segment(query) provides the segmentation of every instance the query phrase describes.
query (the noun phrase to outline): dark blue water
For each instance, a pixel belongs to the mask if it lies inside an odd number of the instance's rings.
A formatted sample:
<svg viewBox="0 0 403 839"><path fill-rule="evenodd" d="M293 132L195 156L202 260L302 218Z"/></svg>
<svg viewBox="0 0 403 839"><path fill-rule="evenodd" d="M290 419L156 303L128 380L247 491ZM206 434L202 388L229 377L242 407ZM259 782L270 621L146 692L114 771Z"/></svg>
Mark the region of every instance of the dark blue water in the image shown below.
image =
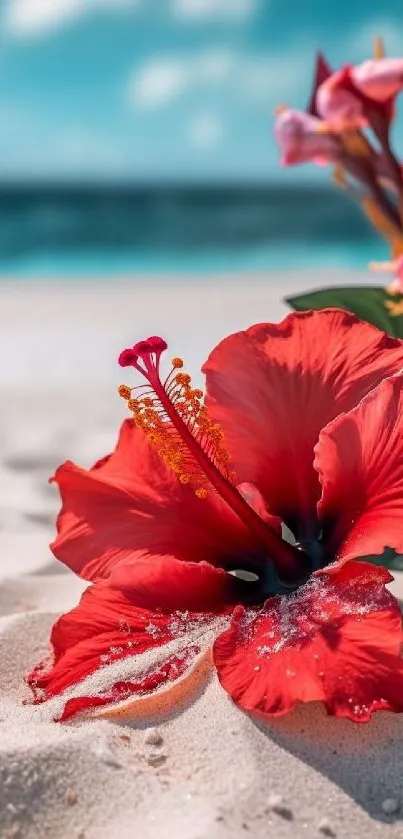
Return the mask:
<svg viewBox="0 0 403 839"><path fill-rule="evenodd" d="M281 268L338 267L364 268L370 259L388 259L387 251L355 205L343 194L334 189L318 187L285 188L280 186L119 187L115 186L49 186L0 186L0 276L17 277L106 277L142 273L193 274Z"/></svg>

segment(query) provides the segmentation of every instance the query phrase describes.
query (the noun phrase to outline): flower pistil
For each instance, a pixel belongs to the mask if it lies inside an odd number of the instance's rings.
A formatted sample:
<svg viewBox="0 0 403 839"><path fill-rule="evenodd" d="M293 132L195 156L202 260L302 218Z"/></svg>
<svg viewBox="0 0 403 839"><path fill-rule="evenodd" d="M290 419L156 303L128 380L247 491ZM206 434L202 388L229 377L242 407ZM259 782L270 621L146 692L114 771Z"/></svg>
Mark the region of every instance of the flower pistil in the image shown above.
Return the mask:
<svg viewBox="0 0 403 839"><path fill-rule="evenodd" d="M301 551L283 541L242 496L235 484L235 475L230 468L228 455L223 445L223 434L219 425L210 420L206 406L202 403L203 391L191 387L191 377L182 370L183 360L177 357L172 360L172 368L165 380L161 380L159 371L161 354L167 349L167 343L161 338L154 336L123 351L119 357L119 364L124 367L133 366L146 380L147 384L134 389L122 384L118 392L127 402L136 425L144 431L149 442L156 447L161 457L178 477L181 484L190 484L198 498L205 499L211 490L219 495L247 527L263 550L262 563L267 565L267 556L273 561L286 581L300 580L301 574Z"/></svg>

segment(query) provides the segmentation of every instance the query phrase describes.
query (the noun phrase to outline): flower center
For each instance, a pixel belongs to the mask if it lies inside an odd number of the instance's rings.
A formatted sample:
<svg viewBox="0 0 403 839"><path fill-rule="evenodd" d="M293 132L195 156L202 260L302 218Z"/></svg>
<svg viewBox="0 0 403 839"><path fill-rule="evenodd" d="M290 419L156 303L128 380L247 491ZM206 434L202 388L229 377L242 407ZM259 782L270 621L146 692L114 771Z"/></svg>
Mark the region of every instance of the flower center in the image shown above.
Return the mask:
<svg viewBox="0 0 403 839"><path fill-rule="evenodd" d="M294 593L301 585L305 584L311 573L308 573L293 582L287 582L279 578L273 564L269 563L262 567L255 566L253 571L237 567L227 572L236 579L237 589L237 595L239 602L246 606L258 606L263 605L268 598L279 595L283 596Z"/></svg>
<svg viewBox="0 0 403 839"><path fill-rule="evenodd" d="M298 581L301 576L301 552L287 543L260 517L239 492L234 483L235 476L229 467L229 457L223 445L223 434L220 426L210 420L201 390L192 388L190 376L182 371L184 361L176 357L172 359L172 369L163 382L160 377L160 358L168 346L162 338L153 336L123 351L119 357L119 364L124 367L131 366L141 373L148 384L133 388L121 384L119 394L127 401L137 427L143 430L151 444L155 445L160 456L178 477L180 482L189 486L200 500L206 498L210 492L217 492L249 530L260 549L261 565L265 566L271 561L275 564L278 575L288 584Z"/></svg>

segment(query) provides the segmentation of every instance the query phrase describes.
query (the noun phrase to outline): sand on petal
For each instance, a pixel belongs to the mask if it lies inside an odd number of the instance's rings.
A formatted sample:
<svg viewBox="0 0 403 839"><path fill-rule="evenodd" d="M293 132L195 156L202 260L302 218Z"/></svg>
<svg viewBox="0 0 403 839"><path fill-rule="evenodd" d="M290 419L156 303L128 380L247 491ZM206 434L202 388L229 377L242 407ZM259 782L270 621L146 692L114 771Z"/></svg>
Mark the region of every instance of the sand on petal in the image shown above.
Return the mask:
<svg viewBox="0 0 403 839"><path fill-rule="evenodd" d="M139 723L145 721L153 720L175 714L184 709L188 703L195 700L199 691L205 686L206 681L211 674L213 668L211 648L202 653L188 672L170 687L163 689L148 697L139 697L123 701L108 708L97 709L92 712L93 718L120 719L125 719L131 722Z"/></svg>

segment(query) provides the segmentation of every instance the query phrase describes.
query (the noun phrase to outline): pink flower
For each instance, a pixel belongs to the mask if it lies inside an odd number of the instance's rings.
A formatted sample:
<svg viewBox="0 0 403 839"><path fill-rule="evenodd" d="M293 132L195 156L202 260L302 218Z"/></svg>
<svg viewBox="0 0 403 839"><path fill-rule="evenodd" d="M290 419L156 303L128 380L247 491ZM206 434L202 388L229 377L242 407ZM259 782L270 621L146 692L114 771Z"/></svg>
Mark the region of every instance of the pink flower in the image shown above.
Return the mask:
<svg viewBox="0 0 403 839"><path fill-rule="evenodd" d="M317 112L335 132L363 128L374 123L374 118L382 117L388 125L393 118L394 100L403 88L403 59L380 58L366 61L357 66L345 65L322 82L316 92L315 100Z"/></svg>
<svg viewBox="0 0 403 839"><path fill-rule="evenodd" d="M366 96L378 102L383 103L394 98L400 93L403 88L403 59L382 58L384 59L374 59L366 61L356 67L352 68L351 77L354 83L360 92Z"/></svg>
<svg viewBox="0 0 403 839"><path fill-rule="evenodd" d="M334 131L342 132L348 130L365 127L368 123L363 97L352 81L352 70L351 66L345 66L333 74L321 84L316 93L316 105L318 113Z"/></svg>
<svg viewBox="0 0 403 839"><path fill-rule="evenodd" d="M286 108L278 114L275 126L275 136L281 151L281 165L288 166L308 162L314 162L321 166L333 162L339 158L341 149L339 139L330 133L321 133L322 121L316 117L304 112Z"/></svg>

